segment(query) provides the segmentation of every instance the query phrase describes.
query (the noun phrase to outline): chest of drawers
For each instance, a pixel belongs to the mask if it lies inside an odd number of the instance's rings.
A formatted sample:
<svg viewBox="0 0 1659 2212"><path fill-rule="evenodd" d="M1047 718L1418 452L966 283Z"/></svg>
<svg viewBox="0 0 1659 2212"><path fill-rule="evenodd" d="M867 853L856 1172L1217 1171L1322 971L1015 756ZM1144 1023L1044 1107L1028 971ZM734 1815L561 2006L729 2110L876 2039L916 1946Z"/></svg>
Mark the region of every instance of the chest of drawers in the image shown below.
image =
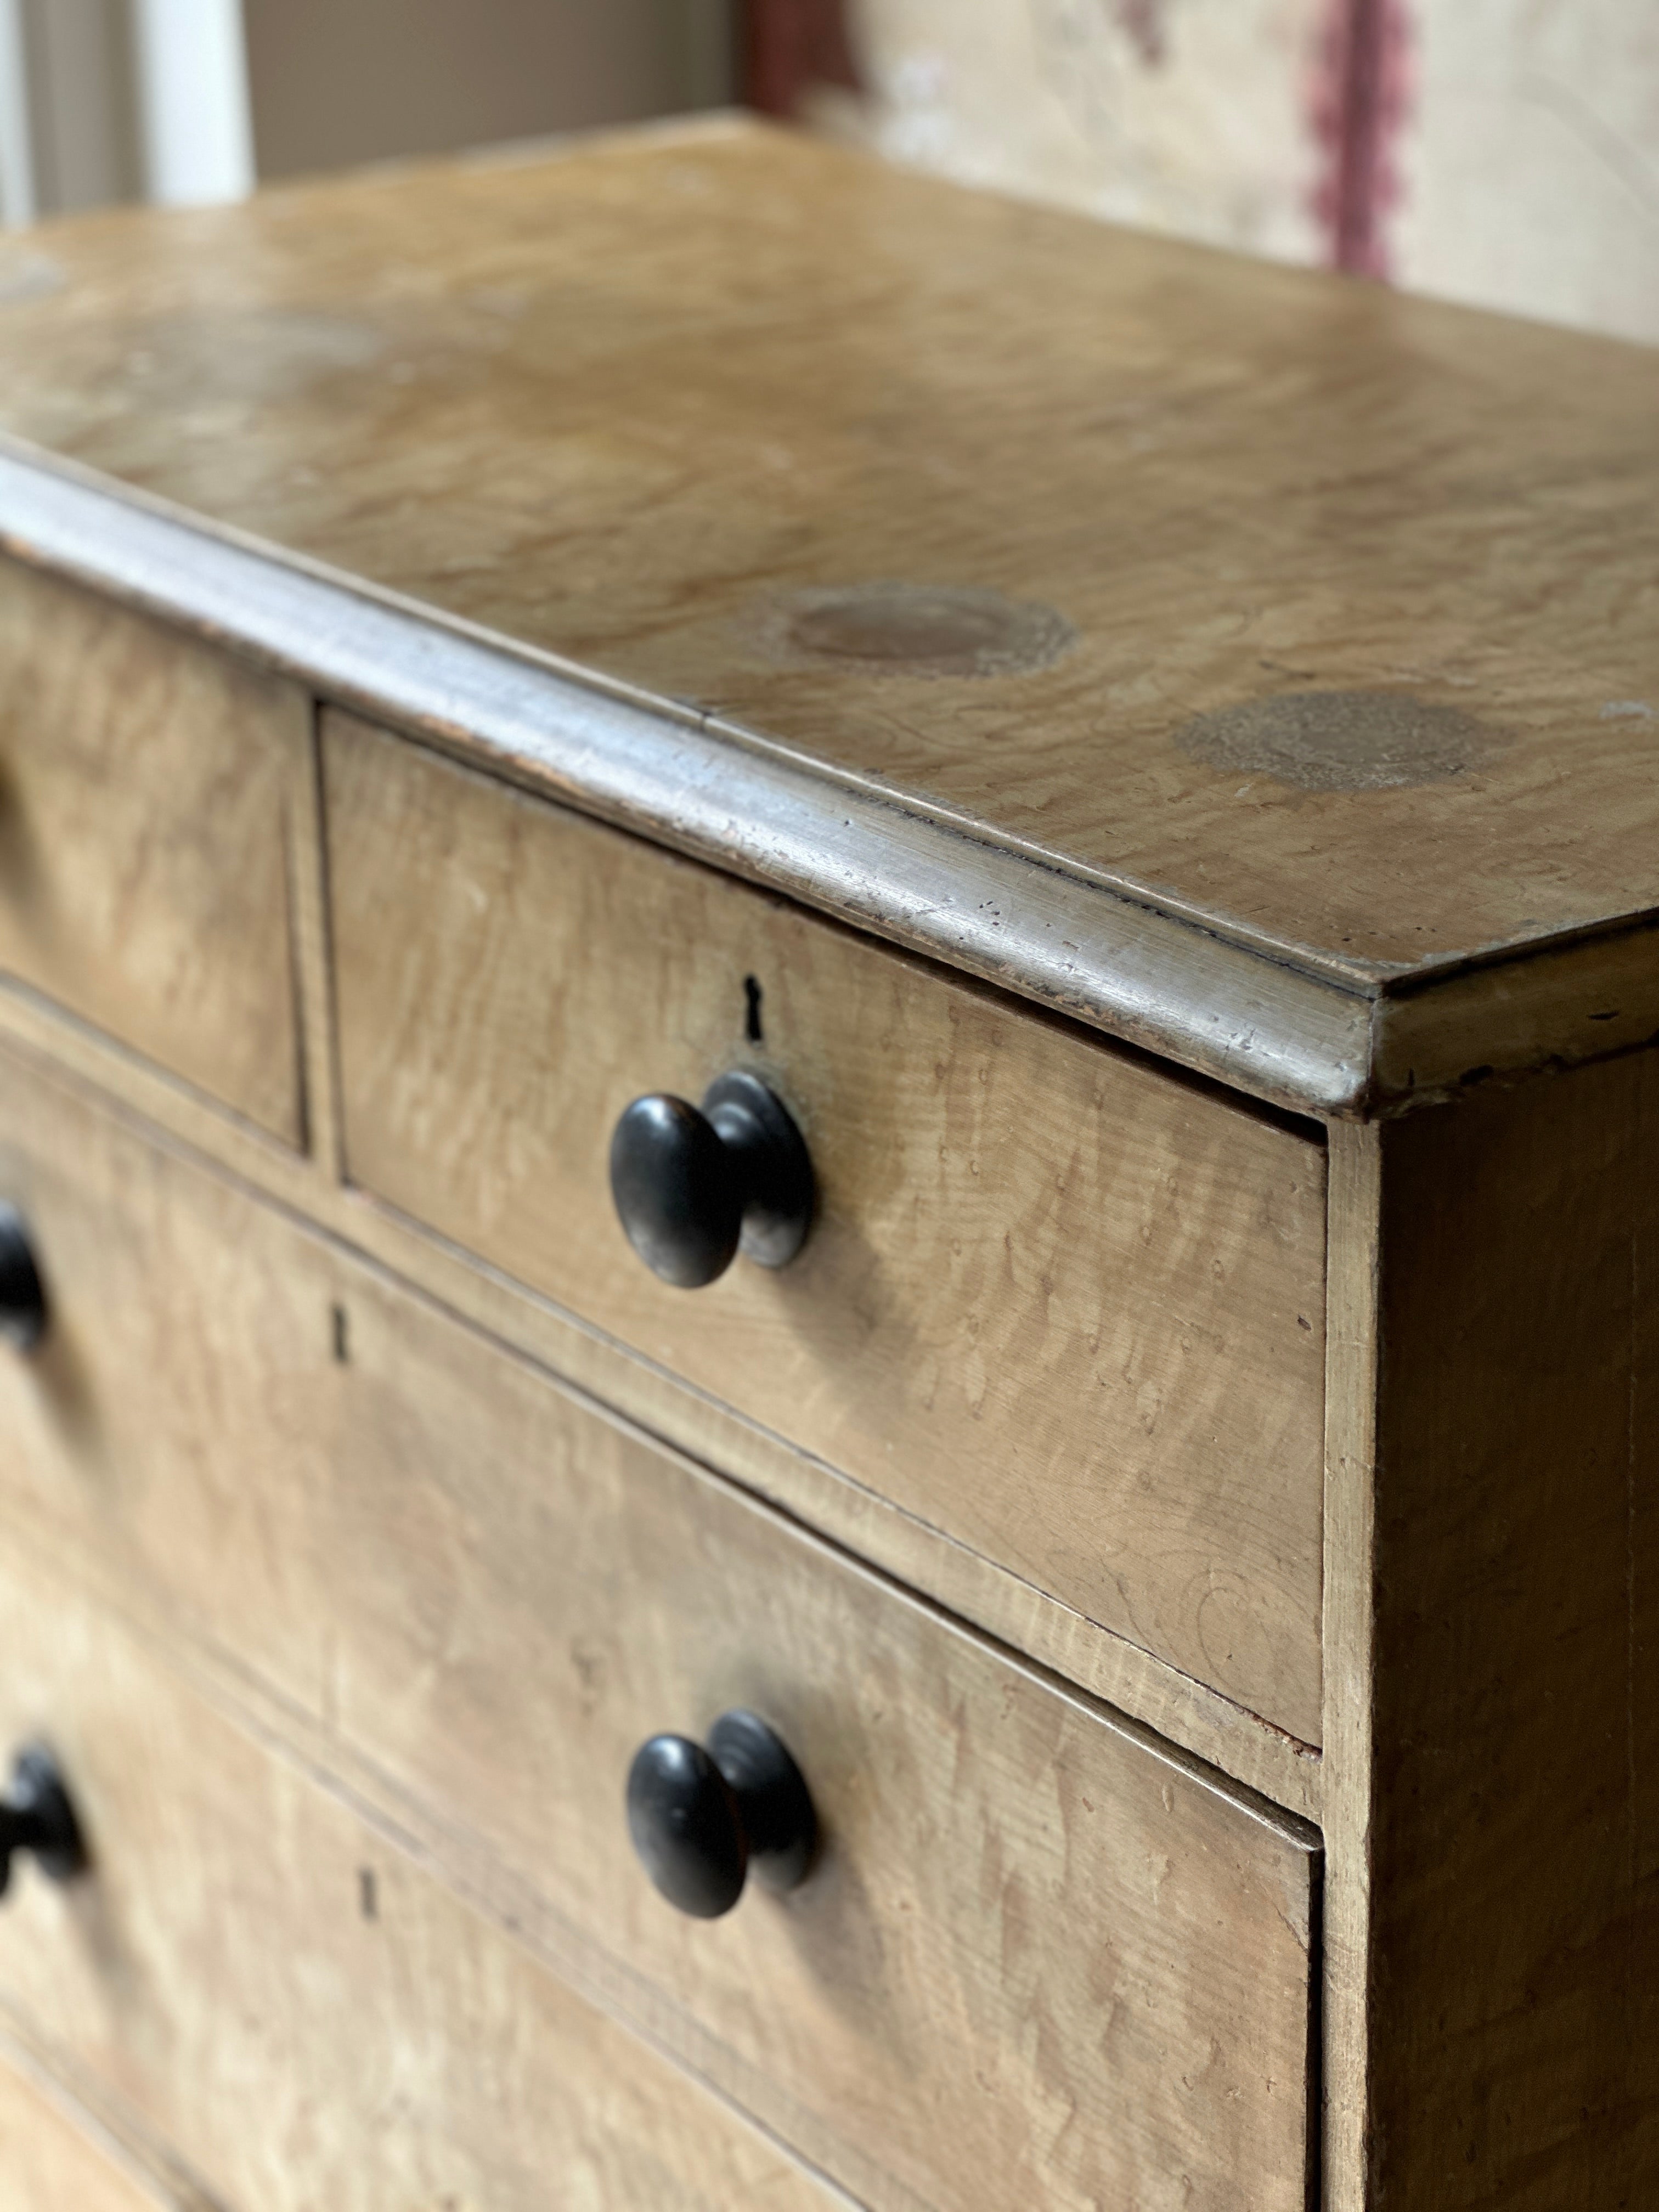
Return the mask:
<svg viewBox="0 0 1659 2212"><path fill-rule="evenodd" d="M240 211L82 220L45 236L0 316L0 1570L15 1872L0 1921L0 2204L418 2208L868 2206L870 2212L1366 2212L1643 2205L1659 2171L1659 1686L1656 1686L1659 797L1659 377L1649 356L1099 231L743 125L276 193Z"/></svg>

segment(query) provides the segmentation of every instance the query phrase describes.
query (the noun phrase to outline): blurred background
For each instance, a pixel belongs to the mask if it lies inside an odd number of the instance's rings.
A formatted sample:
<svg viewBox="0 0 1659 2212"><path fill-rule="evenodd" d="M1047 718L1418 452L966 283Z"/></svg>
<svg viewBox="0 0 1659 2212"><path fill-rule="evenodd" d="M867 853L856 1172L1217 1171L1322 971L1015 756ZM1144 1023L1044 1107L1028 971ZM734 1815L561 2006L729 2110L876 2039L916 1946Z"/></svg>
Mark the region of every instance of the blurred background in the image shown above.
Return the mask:
<svg viewBox="0 0 1659 2212"><path fill-rule="evenodd" d="M865 143L902 163L1283 259L1336 265L1431 293L1659 343L1659 0L0 0L0 220L16 226L54 212L128 198L194 202L237 197L258 180L738 103Z"/></svg>

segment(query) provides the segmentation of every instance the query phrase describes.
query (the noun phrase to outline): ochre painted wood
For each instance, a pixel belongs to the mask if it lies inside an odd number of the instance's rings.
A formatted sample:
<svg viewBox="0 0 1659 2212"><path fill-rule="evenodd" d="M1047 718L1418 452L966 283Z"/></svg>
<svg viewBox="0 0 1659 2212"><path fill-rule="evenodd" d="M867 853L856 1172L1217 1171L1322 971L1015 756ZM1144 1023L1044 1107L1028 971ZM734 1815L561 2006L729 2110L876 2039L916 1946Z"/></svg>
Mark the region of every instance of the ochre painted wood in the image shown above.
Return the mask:
<svg viewBox="0 0 1659 2212"><path fill-rule="evenodd" d="M1327 1325L1324 1789L1320 1809L1326 1853L1322 1918L1323 2156L1322 2212L1374 2212L1368 2190L1370 1871L1369 1841L1372 1808L1379 1247L1382 1231L1381 1132L1376 1124L1333 1127L1328 1161L1329 1216Z"/></svg>
<svg viewBox="0 0 1659 2212"><path fill-rule="evenodd" d="M769 900L339 716L325 724L325 795L347 1165L352 1179L951 1536L1308 1743L1318 1741L1324 1158L1317 1142ZM702 1091L730 1065L759 1069L797 1114L820 1176L820 1215L802 1256L776 1273L739 1261L718 1286L694 1294L664 1287L627 1247L609 1198L607 1152L616 1117L645 1091ZM759 1042L750 1035L750 979L759 988Z"/></svg>
<svg viewBox="0 0 1659 2212"><path fill-rule="evenodd" d="M295 1154L216 1110L94 1031L64 1023L42 1000L0 988L4 1096L16 1104L19 1084L45 1084L49 1099L88 1098L138 1119L153 1137L219 1166L285 1207L301 1212L499 1340L517 1348L702 1462L714 1466L969 1621L1147 1724L1229 1776L1311 1821L1318 1819L1322 1779L1321 1755L1199 1682L791 1446L384 1206L325 1180L320 1158Z"/></svg>
<svg viewBox="0 0 1659 2212"><path fill-rule="evenodd" d="M228 2204L276 2212L385 2212L387 2206L487 2205L511 2212L544 2212L550 2197L582 2212L661 2206L672 2212L826 2211L839 2201L716 2100L573 1996L339 1804L191 1695L110 1618L33 1560L6 1559L0 1573L12 1644L0 1686L0 1738L46 1731L75 1787L99 1859L95 1875L63 1892L26 1873L0 1926L0 2005L34 2041L61 2046L170 2137Z"/></svg>
<svg viewBox="0 0 1659 2212"><path fill-rule="evenodd" d="M198 2202L195 2206L143 2184L75 2122L66 2104L0 2058L0 2212L207 2212Z"/></svg>
<svg viewBox="0 0 1659 2212"><path fill-rule="evenodd" d="M1567 934L1659 904L1659 655L1647 592L1659 543L1659 410L1650 353L1106 229L1081 218L961 191L787 134L737 127L284 191L239 210L99 216L44 233L3 311L0 428L505 635L756 728L825 763L916 793L1285 957L1367 984ZM861 660L791 628L793 592L866 584L961 587L1057 609L1078 640L1048 666L968 677L927 672L878 610ZM1359 692L1429 706L1439 721L1414 733L1330 707L1208 746L1182 741L1192 717L1244 704Z"/></svg>
<svg viewBox="0 0 1659 2212"><path fill-rule="evenodd" d="M1148 2196L1181 2174L1194 2207L1233 2208L1243 2174L1258 2212L1301 2211L1310 2116L1307 2072L1317 1862L1305 1831L1247 1800L611 1419L234 1188L58 1103L9 1121L8 1178L28 1206L54 1299L53 1334L31 1364L0 1364L9 1515L155 1593L185 1633L223 1652L490 1859L664 1997L682 2044L711 2037L743 2069L762 2118L874 2203L1074 2207ZM700 1729L732 1703L755 1705L777 1725L808 1772L829 1838L823 1863L787 1905L756 1894L716 1929L678 1919L653 1894L626 1850L620 1790L634 1747L660 1727Z"/></svg>
<svg viewBox="0 0 1659 2212"><path fill-rule="evenodd" d="M1652 1843L1659 1785L1653 1595L1659 1546L1653 1398L1659 1334L1652 1054L1479 1095L1340 1142L1333 1184L1352 1201L1333 1278L1333 1373L1346 1370L1345 1403L1333 1403L1333 1605L1329 1622L1331 1929L1331 2212L1423 2204L1442 2212L1593 2212L1645 2203L1659 2160L1659 1873Z"/></svg>
<svg viewBox="0 0 1659 2212"><path fill-rule="evenodd" d="M0 966L293 1146L303 1141L304 1115L288 896L289 790L302 757L309 707L300 690L9 561L0 561Z"/></svg>

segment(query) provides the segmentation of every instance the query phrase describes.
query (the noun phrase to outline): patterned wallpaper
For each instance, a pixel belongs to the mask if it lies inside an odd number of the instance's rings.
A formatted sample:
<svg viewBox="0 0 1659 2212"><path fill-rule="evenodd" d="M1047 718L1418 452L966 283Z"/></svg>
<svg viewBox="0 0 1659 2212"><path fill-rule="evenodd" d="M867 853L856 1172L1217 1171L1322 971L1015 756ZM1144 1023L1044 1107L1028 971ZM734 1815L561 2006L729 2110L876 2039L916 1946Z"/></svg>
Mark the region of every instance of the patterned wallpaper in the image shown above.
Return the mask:
<svg viewBox="0 0 1659 2212"><path fill-rule="evenodd" d="M766 106L796 106L827 127L866 139L899 161L1075 205L1106 216L1297 261L1341 264L1447 296L1659 342L1659 0L755 0L750 37L771 73L752 80Z"/></svg>

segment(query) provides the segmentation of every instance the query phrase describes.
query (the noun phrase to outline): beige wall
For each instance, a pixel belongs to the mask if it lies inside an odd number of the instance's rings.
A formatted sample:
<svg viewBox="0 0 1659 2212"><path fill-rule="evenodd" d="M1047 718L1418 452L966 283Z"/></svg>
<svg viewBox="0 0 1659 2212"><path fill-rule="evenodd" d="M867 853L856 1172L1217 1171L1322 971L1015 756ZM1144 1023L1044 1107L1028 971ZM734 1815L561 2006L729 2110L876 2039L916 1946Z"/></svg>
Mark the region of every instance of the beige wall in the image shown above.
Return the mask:
<svg viewBox="0 0 1659 2212"><path fill-rule="evenodd" d="M132 197L141 189L142 167L131 83L132 59L128 0L15 0L15 21L21 38L32 164L31 199L40 215L68 211Z"/></svg>
<svg viewBox="0 0 1659 2212"><path fill-rule="evenodd" d="M734 0L241 0L259 172L265 178L587 127L727 102L734 96ZM0 0L0 223L142 196L159 182L143 153L136 15L141 0Z"/></svg>
<svg viewBox="0 0 1659 2212"><path fill-rule="evenodd" d="M720 0L244 0L258 164L264 178L601 125L718 102L730 97L728 11Z"/></svg>

